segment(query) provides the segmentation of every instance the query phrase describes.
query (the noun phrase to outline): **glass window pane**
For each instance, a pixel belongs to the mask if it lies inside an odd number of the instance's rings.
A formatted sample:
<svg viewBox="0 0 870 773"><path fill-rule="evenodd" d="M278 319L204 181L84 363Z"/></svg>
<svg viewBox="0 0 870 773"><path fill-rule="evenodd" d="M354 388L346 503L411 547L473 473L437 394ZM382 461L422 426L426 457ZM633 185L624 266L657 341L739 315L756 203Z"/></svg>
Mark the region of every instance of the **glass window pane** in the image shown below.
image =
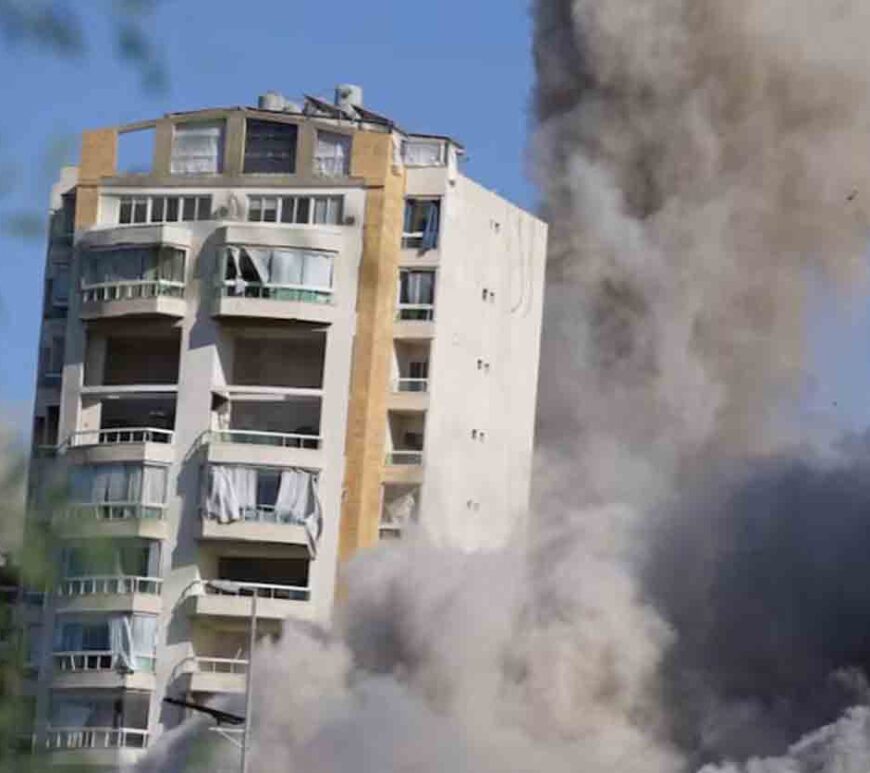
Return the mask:
<svg viewBox="0 0 870 773"><path fill-rule="evenodd" d="M128 224L132 222L132 199L129 197L122 197L120 202L119 215L119 224Z"/></svg>
<svg viewBox="0 0 870 773"><path fill-rule="evenodd" d="M295 170L297 131L296 125L271 121L246 120L246 129L244 167L244 173L294 174Z"/></svg>
<svg viewBox="0 0 870 773"><path fill-rule="evenodd" d="M176 195L171 197L167 197L166 204L166 222L177 222L179 218L179 199Z"/></svg>
<svg viewBox="0 0 870 773"><path fill-rule="evenodd" d="M182 221L194 221L196 218L196 198L187 196L183 198L183 204Z"/></svg>
<svg viewBox="0 0 870 773"><path fill-rule="evenodd" d="M248 220L252 222L261 222L262 218L262 197L249 197Z"/></svg>
<svg viewBox="0 0 870 773"><path fill-rule="evenodd" d="M133 222L136 223L145 223L147 220L147 199L143 198L137 198L134 203Z"/></svg>
<svg viewBox="0 0 870 773"><path fill-rule="evenodd" d="M296 200L295 197L283 197L281 203L281 222L286 223L294 223L294 216L295 204Z"/></svg>
<svg viewBox="0 0 870 773"><path fill-rule="evenodd" d="M164 197L157 196L152 198L151 217L151 222L163 222L165 210L165 201Z"/></svg>
<svg viewBox="0 0 870 773"><path fill-rule="evenodd" d="M299 197L297 201L296 210L296 218L294 222L298 224L306 224L310 223L311 197Z"/></svg>
<svg viewBox="0 0 870 773"><path fill-rule="evenodd" d="M277 210L278 202L277 198L271 197L266 197L263 201L263 209L262 222L277 222Z"/></svg>
<svg viewBox="0 0 870 773"><path fill-rule="evenodd" d="M172 153L170 163L170 174L220 174L222 164L223 134L223 124L187 123L174 126Z"/></svg>
<svg viewBox="0 0 870 773"><path fill-rule="evenodd" d="M212 196L198 196L197 213L197 220L208 220L211 218Z"/></svg>

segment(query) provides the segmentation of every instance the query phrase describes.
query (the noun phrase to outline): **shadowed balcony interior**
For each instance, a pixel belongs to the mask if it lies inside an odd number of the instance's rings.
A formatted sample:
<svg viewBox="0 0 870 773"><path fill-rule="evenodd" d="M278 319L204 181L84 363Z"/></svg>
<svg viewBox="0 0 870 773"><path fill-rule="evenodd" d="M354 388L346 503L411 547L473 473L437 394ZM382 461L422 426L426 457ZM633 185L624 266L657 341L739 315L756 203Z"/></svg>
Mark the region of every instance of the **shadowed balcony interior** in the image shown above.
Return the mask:
<svg viewBox="0 0 870 773"><path fill-rule="evenodd" d="M219 556L217 562L217 579L226 580L242 583L251 583L259 585L284 586L307 589L309 580L309 560L305 558L275 558L228 556Z"/></svg>
<svg viewBox="0 0 870 773"><path fill-rule="evenodd" d="M316 448L319 443L321 399L317 396L281 395L255 395L229 399L217 393L214 397L214 428L217 433L225 435L233 442L261 443L286 445L285 440L293 440L293 445Z"/></svg>
<svg viewBox="0 0 870 773"><path fill-rule="evenodd" d="M399 537L404 527L408 524L417 522L419 513L420 501L420 486L416 484L407 485L403 484L384 484L383 489L380 523L380 536L384 538Z"/></svg>
<svg viewBox="0 0 870 773"><path fill-rule="evenodd" d="M396 340L394 343L392 368L394 376L392 386L393 391L402 392L428 392L429 361L431 345L429 341L410 341Z"/></svg>
<svg viewBox="0 0 870 773"><path fill-rule="evenodd" d="M50 749L127 748L143 748L147 745L148 737L147 733L150 696L147 692L135 691L77 691L66 690L52 692L48 715L49 723L47 740Z"/></svg>
<svg viewBox="0 0 870 773"><path fill-rule="evenodd" d="M224 348L224 367L229 371L231 384L242 386L262 386L307 389L322 389L326 342L326 334L324 330L303 325L286 325L276 329L252 332L242 331L231 337L231 344Z"/></svg>
<svg viewBox="0 0 870 773"><path fill-rule="evenodd" d="M419 464L422 460L422 454L424 447L425 414L420 412L389 411L388 416L387 449L387 464Z"/></svg>
<svg viewBox="0 0 870 773"><path fill-rule="evenodd" d="M88 329L85 363L84 386L151 385L155 384L176 385L178 380L181 339L180 330L167 325L152 323L144 330L142 325L131 328L118 330L119 326L95 325Z"/></svg>

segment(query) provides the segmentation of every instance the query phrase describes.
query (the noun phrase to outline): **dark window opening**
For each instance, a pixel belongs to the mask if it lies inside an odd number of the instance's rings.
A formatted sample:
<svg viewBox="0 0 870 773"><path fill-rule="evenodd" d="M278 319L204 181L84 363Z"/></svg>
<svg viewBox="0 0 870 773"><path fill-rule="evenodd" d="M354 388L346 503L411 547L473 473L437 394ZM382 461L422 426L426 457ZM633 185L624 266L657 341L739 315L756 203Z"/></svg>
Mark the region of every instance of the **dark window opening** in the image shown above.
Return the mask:
<svg viewBox="0 0 870 773"><path fill-rule="evenodd" d="M297 125L248 119L246 126L244 173L291 174L295 173L297 134Z"/></svg>

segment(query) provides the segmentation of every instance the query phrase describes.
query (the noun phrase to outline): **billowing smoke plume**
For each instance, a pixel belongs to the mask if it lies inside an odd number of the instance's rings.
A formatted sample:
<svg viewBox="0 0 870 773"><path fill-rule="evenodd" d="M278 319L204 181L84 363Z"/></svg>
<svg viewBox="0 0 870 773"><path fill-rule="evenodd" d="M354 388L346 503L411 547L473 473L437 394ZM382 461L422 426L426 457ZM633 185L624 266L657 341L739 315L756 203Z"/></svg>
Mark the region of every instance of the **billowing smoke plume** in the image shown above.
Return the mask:
<svg viewBox="0 0 870 773"><path fill-rule="evenodd" d="M870 471L864 450L843 450L824 458L786 451L796 435L787 410L802 385L805 298L819 282L847 286L860 279L870 206L870 5L856 0L539 0L535 5L538 127L532 157L552 230L540 404L540 446L535 502L521 540L495 555L467 555L419 537L355 561L345 576L349 594L334 632L319 637L289 625L281 641L262 649L253 770L266 772L677 773L710 764L713 771L752 773L856 773L867 769L868 718L861 707L789 750L795 739L865 699L870 642L863 563L870 541L863 514L870 513ZM157 750L146 768L161 771L184 757L180 746ZM228 765L236 758L233 748L213 746Z"/></svg>

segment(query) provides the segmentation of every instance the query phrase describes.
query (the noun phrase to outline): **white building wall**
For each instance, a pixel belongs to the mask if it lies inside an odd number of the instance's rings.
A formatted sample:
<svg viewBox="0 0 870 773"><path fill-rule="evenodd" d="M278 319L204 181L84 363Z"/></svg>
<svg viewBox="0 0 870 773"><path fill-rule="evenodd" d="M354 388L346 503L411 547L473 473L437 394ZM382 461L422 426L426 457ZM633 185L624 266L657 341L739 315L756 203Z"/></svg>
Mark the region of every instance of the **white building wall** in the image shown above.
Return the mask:
<svg viewBox="0 0 870 773"><path fill-rule="evenodd" d="M406 250L403 266L437 266L434 334L429 372L430 394L426 421L424 479L421 495L420 523L439 540L471 549L490 548L504 543L525 511L529 496L546 247L546 226L541 221L464 176L442 169L408 170L408 196L442 195L442 223L439 249L420 257Z"/></svg>

